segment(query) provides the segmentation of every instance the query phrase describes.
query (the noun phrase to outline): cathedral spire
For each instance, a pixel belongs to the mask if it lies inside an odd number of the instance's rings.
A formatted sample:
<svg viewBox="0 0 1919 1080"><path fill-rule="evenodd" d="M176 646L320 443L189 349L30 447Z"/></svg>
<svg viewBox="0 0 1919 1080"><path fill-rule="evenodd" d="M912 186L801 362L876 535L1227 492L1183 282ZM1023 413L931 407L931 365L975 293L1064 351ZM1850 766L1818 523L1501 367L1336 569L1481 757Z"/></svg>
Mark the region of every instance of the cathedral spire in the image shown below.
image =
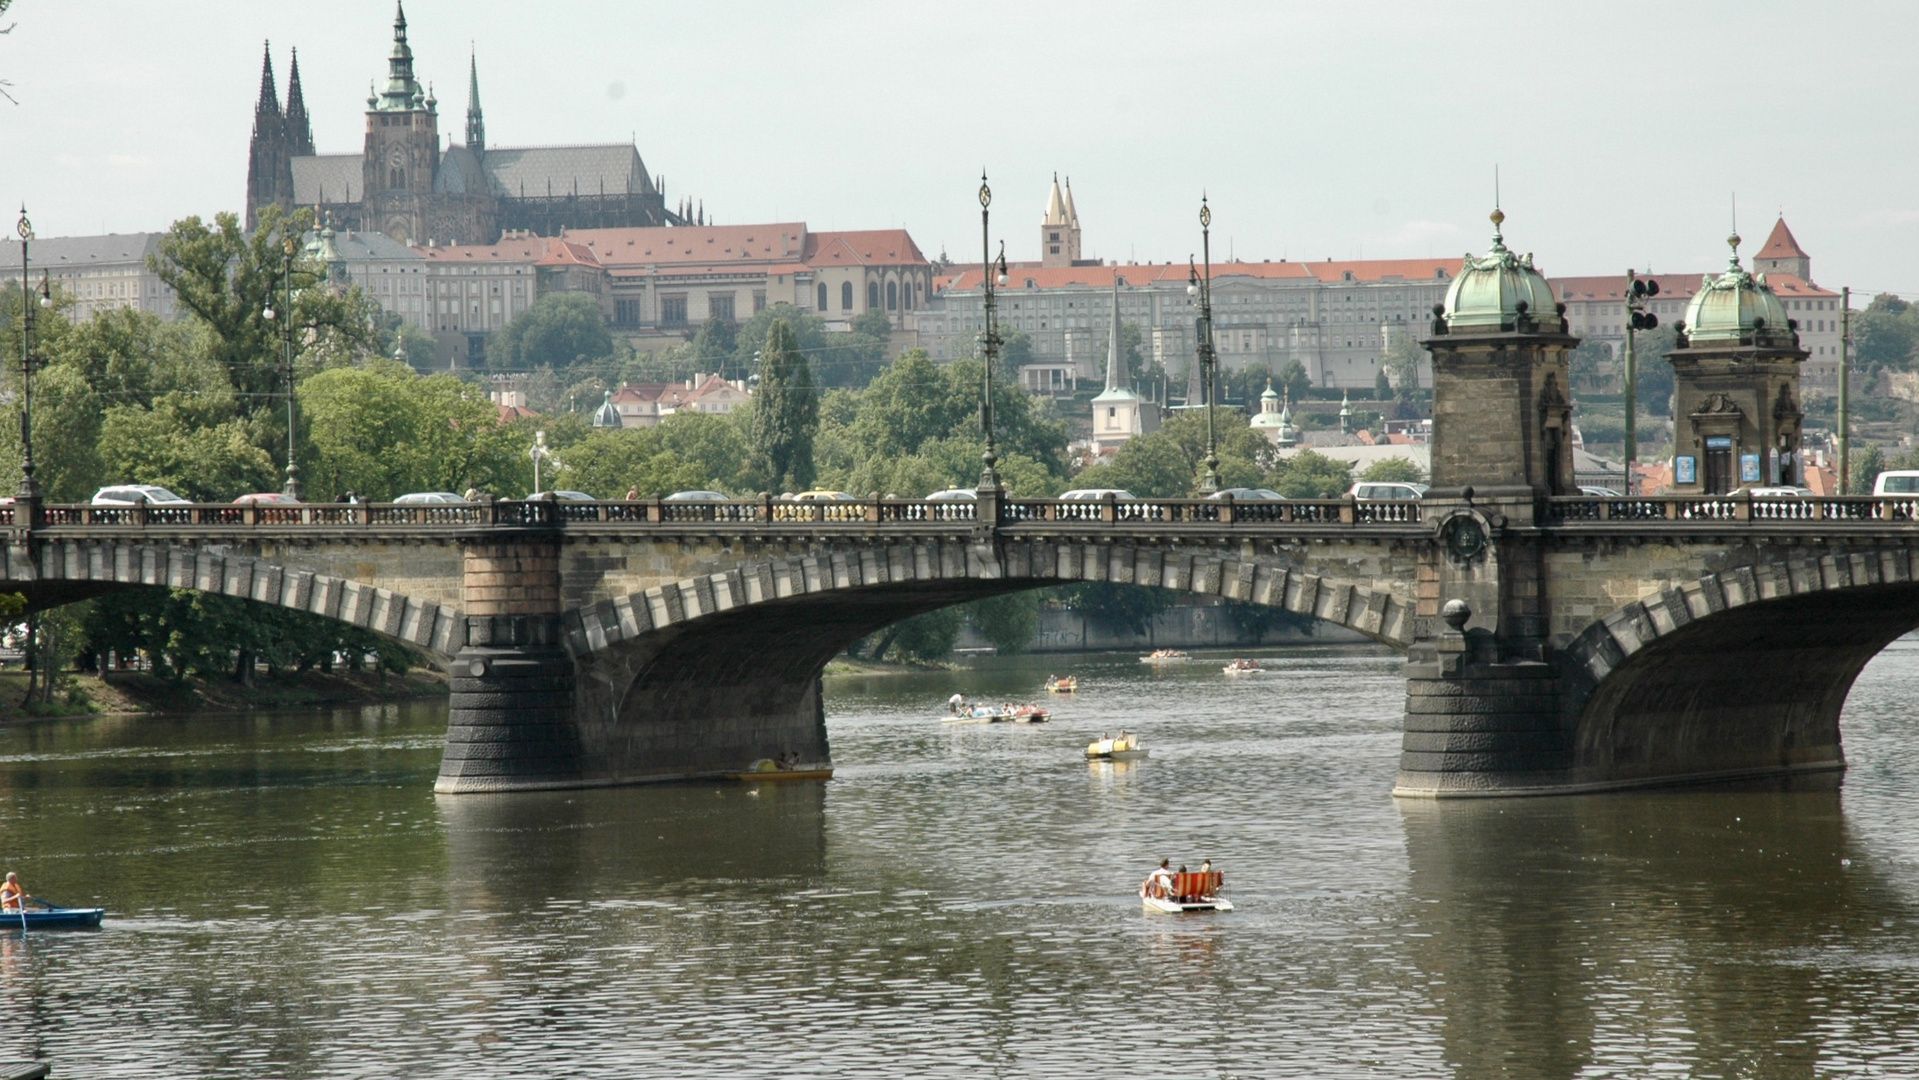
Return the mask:
<svg viewBox="0 0 1919 1080"><path fill-rule="evenodd" d="M477 75L477 57L475 53L470 59L469 100L466 121L466 144L476 154L484 154L485 144L485 131Z"/></svg>
<svg viewBox="0 0 1919 1080"><path fill-rule="evenodd" d="M292 53L285 119L290 157L313 156L314 150L310 121L305 107L297 59L297 48Z"/></svg>
<svg viewBox="0 0 1919 1080"><path fill-rule="evenodd" d="M380 110L407 111L416 107L415 101L423 96L413 72L413 54L407 42L407 24L402 3L396 3L393 43L389 56L389 80L378 106Z"/></svg>
<svg viewBox="0 0 1919 1080"><path fill-rule="evenodd" d="M270 40L264 44L260 90L256 108L255 135L261 134L261 120L270 116L275 122L283 119L276 88L271 61Z"/></svg>

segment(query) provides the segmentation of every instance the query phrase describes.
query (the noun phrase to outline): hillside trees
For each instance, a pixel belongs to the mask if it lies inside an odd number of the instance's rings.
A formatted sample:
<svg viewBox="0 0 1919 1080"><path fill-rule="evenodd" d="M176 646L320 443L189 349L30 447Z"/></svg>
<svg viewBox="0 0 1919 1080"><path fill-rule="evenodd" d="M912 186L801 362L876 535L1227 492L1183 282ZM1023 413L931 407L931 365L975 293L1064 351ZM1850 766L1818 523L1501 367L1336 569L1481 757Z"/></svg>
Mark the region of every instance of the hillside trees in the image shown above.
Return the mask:
<svg viewBox="0 0 1919 1080"><path fill-rule="evenodd" d="M759 364L759 384L752 411L752 467L771 491L810 489L815 476L814 440L819 424L819 403L806 356L801 352L790 325L783 319L774 319L768 329Z"/></svg>

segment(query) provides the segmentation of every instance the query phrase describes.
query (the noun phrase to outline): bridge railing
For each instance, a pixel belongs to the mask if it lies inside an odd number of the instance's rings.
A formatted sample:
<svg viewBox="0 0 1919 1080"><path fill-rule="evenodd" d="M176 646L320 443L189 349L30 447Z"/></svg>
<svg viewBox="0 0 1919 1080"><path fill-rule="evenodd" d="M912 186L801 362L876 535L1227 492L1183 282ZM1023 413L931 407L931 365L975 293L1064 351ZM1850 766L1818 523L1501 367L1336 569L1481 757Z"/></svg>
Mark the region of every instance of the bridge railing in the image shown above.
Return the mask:
<svg viewBox="0 0 1919 1080"><path fill-rule="evenodd" d="M1911 522L1919 519L1919 496L1755 496L1744 493L1731 495L1604 497L1580 496L1546 498L1543 503L1541 518L1550 522L1633 522L1790 521Z"/></svg>
<svg viewBox="0 0 1919 1080"><path fill-rule="evenodd" d="M1124 524L1258 524L1341 524L1420 521L1417 503L1356 503L1350 500L1233 501L1204 499L1106 500L1010 500L1002 504L1001 521L1005 524L1060 522Z"/></svg>

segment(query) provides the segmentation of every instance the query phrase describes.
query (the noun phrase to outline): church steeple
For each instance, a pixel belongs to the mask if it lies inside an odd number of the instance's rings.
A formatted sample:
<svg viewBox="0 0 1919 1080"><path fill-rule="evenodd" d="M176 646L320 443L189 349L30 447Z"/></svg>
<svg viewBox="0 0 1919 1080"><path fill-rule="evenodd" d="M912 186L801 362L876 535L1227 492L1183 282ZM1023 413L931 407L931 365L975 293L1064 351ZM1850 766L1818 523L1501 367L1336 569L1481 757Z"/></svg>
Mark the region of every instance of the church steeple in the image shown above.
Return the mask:
<svg viewBox="0 0 1919 1080"><path fill-rule="evenodd" d="M396 3L396 14L394 23L393 45L389 55L389 80L385 91L381 94L378 109L384 111L407 111L417 108L423 94L413 72L413 56L407 41L407 24L402 3Z"/></svg>
<svg viewBox="0 0 1919 1080"><path fill-rule="evenodd" d="M250 147L247 187L246 218L249 229L256 225L259 207L274 204L290 209L292 200L292 181L286 117L281 110L272 68L269 41L264 48L262 74Z"/></svg>
<svg viewBox="0 0 1919 1080"><path fill-rule="evenodd" d="M310 121L305 107L297 59L297 48L292 53L285 119L289 155L293 157L313 156L314 150Z"/></svg>
<svg viewBox="0 0 1919 1080"><path fill-rule="evenodd" d="M485 131L477 77L477 56L470 57L470 72L469 99L466 121L466 145L476 154L483 154L485 147Z"/></svg>

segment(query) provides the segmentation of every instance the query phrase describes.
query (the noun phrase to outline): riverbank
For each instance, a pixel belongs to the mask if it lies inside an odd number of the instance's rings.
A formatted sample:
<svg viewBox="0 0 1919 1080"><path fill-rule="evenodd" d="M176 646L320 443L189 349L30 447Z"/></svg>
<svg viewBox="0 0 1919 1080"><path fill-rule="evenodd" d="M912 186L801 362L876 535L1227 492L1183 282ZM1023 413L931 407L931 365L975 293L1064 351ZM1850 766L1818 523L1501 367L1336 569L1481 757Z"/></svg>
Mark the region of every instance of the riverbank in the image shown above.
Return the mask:
<svg viewBox="0 0 1919 1080"><path fill-rule="evenodd" d="M893 674L922 674L953 669L956 665L949 663L928 664L918 663L904 663L852 658L842 653L828 663L822 673L826 676L863 676Z"/></svg>
<svg viewBox="0 0 1919 1080"><path fill-rule="evenodd" d="M446 677L433 669L416 669L404 675L314 671L277 679L261 676L251 688L228 680L189 679L175 684L144 673L116 673L107 678L83 673L69 675L52 706L23 707L27 674L18 671L0 672L0 721L67 715L104 714L170 714L196 712L228 712L379 703L444 695L447 691Z"/></svg>

